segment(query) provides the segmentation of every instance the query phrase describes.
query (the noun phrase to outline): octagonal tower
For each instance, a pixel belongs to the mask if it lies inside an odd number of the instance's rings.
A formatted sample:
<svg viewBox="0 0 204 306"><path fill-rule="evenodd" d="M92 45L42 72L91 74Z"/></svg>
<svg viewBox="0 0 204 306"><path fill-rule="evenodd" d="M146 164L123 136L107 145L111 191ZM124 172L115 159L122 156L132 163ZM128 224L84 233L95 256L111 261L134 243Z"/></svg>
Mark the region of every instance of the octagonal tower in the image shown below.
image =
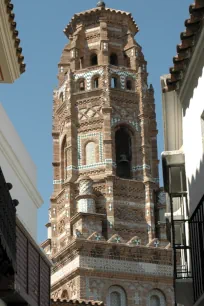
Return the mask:
<svg viewBox="0 0 204 306"><path fill-rule="evenodd" d="M52 299L66 299L101 300L108 306L159 305L172 305L172 273L171 254L166 237L164 218L165 203L164 196L159 188L157 146L157 129L153 87L147 83L147 65L141 47L134 38L139 30L130 13L107 8L102 0L95 8L75 15L64 31L69 40L62 53L58 72L59 87L54 91L53 112L53 148L54 190L51 198L50 219L48 225L48 239L42 246L55 263L52 273Z"/></svg>

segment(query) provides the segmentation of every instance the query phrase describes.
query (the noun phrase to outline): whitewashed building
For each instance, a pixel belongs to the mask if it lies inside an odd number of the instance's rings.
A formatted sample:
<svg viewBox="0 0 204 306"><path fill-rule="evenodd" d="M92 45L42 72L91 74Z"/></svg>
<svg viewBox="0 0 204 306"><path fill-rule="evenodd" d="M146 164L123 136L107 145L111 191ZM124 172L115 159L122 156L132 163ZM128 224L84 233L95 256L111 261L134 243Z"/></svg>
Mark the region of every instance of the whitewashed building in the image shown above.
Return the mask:
<svg viewBox="0 0 204 306"><path fill-rule="evenodd" d="M17 207L17 216L34 239L37 240L37 209L41 207L43 201L37 189L37 170L35 165L25 148L12 123L9 119L2 105L0 103L0 165L4 174L6 181L12 182L13 187L11 191L12 198L18 199L19 203Z"/></svg>
<svg viewBox="0 0 204 306"><path fill-rule="evenodd" d="M0 105L0 306L11 305L50 306L50 269L51 263L37 244L37 209L42 205L43 201L37 189L36 168L1 104ZM10 0L0 0L0 83L13 83L25 70L24 59L20 45L20 41L16 28L15 15L13 12L13 5Z"/></svg>
<svg viewBox="0 0 204 306"><path fill-rule="evenodd" d="M164 147L165 151L162 154L164 179L165 191L167 191L169 200L169 209L167 213L173 229L171 237L174 250L174 272L176 295L176 302L186 306L195 305L204 305L204 0L195 0L194 4L190 6L190 15L189 19L185 21L186 30L181 35L181 42L177 47L177 55L173 58L174 66L170 70L170 74L162 77L161 81L163 94L162 99L164 130Z"/></svg>

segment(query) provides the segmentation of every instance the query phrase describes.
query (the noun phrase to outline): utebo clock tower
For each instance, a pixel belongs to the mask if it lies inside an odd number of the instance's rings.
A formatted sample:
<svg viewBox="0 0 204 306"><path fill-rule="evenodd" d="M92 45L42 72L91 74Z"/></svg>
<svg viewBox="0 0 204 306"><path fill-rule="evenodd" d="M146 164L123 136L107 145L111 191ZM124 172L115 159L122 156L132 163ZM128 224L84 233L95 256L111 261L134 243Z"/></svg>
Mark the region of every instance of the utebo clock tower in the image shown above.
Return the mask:
<svg viewBox="0 0 204 306"><path fill-rule="evenodd" d="M165 201L158 184L157 132L153 87L148 85L147 63L144 58L141 46L133 39L139 30L131 14L123 11L107 8L101 0L95 8L75 15L64 31L69 40L62 53L58 72L59 87L54 91L53 112L53 148L54 190L51 198L50 219L48 225L48 240L43 243L43 247L54 263L52 274L52 299L103 301L106 306L129 306L138 305L171 306L173 298L171 252L166 239L164 220Z"/></svg>

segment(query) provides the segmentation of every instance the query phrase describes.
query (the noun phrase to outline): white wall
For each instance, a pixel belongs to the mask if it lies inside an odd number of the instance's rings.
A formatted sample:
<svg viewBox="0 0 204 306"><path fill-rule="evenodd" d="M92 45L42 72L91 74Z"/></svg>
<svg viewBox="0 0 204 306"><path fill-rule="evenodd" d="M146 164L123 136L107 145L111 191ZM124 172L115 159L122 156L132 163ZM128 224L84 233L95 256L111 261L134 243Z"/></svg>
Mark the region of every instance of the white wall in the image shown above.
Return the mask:
<svg viewBox="0 0 204 306"><path fill-rule="evenodd" d="M200 200L204 194L204 156L202 140L201 127L201 116L204 110L204 68L202 68L202 76L201 74L196 85L198 85L194 88L193 95L190 99L189 105L184 109L183 118L183 143L185 155L186 173L188 182L190 211L191 211L191 214L198 204Z"/></svg>
<svg viewBox="0 0 204 306"><path fill-rule="evenodd" d="M182 109L181 104L175 91L171 91L173 92L167 92L162 94L162 100L163 122L164 144L164 150L167 151L172 151L179 150L182 146ZM164 75L166 76L161 77L161 84L162 88L164 88L166 84L166 78L169 76Z"/></svg>
<svg viewBox="0 0 204 306"><path fill-rule="evenodd" d="M3 171L6 181L12 183L13 187L11 191L11 196L19 201L19 204L17 208L17 213L18 217L35 240L37 236L37 209L41 206L43 202L41 197L37 190L36 185L36 168L34 164L26 150L22 142L14 128L1 104L0 105L0 165Z"/></svg>

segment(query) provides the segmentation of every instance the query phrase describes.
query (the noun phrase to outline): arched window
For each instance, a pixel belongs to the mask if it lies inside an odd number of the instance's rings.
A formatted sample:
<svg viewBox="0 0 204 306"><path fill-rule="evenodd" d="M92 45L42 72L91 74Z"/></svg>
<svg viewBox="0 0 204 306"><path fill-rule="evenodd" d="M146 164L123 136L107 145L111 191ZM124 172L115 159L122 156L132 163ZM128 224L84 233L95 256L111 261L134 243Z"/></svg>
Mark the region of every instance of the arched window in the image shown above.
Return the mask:
<svg viewBox="0 0 204 306"><path fill-rule="evenodd" d="M116 66L118 66L118 57L116 53L112 53L110 56L110 64Z"/></svg>
<svg viewBox="0 0 204 306"><path fill-rule="evenodd" d="M117 130L115 136L116 163L117 167L116 172L118 177L129 179L131 178L131 169L132 151L131 136L129 130L124 126L120 126Z"/></svg>
<svg viewBox="0 0 204 306"><path fill-rule="evenodd" d="M62 180L66 180L67 176L67 165L68 167L67 162L67 145L66 136L63 140L61 147L61 178Z"/></svg>
<svg viewBox="0 0 204 306"><path fill-rule="evenodd" d="M98 64L98 58L96 53L93 53L91 56L90 60L91 64L91 66L99 65Z"/></svg>
<svg viewBox="0 0 204 306"><path fill-rule="evenodd" d="M68 299L69 295L68 297L68 291L67 290L63 290L61 297L62 301L64 299Z"/></svg>
<svg viewBox="0 0 204 306"><path fill-rule="evenodd" d="M155 290L150 291L147 297L147 306L166 306L166 302L164 294L159 290L157 289L153 289Z"/></svg>
<svg viewBox="0 0 204 306"><path fill-rule="evenodd" d="M80 80L79 83L79 91L85 91L85 81L84 80Z"/></svg>
<svg viewBox="0 0 204 306"><path fill-rule="evenodd" d="M111 287L110 287L108 292L107 299L107 306L127 306L127 302L126 295L125 291L120 287L118 286L113 286Z"/></svg>
<svg viewBox="0 0 204 306"><path fill-rule="evenodd" d="M125 65L126 67L130 67L131 65L130 64L130 60L129 56L126 55L128 54L124 54L124 59Z"/></svg>
<svg viewBox="0 0 204 306"><path fill-rule="evenodd" d="M117 77L113 76L112 78L111 76L111 88L118 88L119 86L119 82Z"/></svg>
<svg viewBox="0 0 204 306"><path fill-rule="evenodd" d="M94 77L93 82L93 88L96 89L99 87L99 77Z"/></svg>
<svg viewBox="0 0 204 306"><path fill-rule="evenodd" d="M59 97L61 102L65 101L64 100L63 93L61 92Z"/></svg>
<svg viewBox="0 0 204 306"><path fill-rule="evenodd" d="M128 90L132 90L132 81L128 79L127 81L126 79L126 89Z"/></svg>
<svg viewBox="0 0 204 306"><path fill-rule="evenodd" d="M84 67L84 57L80 57L80 69L83 69Z"/></svg>
<svg viewBox="0 0 204 306"><path fill-rule="evenodd" d="M150 301L150 305L153 306L161 306L159 297L155 295L153 296L151 296Z"/></svg>
<svg viewBox="0 0 204 306"><path fill-rule="evenodd" d="M85 150L86 160L85 158L86 162L86 165L94 164L96 162L95 149L95 143L93 142L89 142L86 146Z"/></svg>
<svg viewBox="0 0 204 306"><path fill-rule="evenodd" d="M122 306L121 303L121 298L119 293L117 292L112 292L110 295L110 306Z"/></svg>

